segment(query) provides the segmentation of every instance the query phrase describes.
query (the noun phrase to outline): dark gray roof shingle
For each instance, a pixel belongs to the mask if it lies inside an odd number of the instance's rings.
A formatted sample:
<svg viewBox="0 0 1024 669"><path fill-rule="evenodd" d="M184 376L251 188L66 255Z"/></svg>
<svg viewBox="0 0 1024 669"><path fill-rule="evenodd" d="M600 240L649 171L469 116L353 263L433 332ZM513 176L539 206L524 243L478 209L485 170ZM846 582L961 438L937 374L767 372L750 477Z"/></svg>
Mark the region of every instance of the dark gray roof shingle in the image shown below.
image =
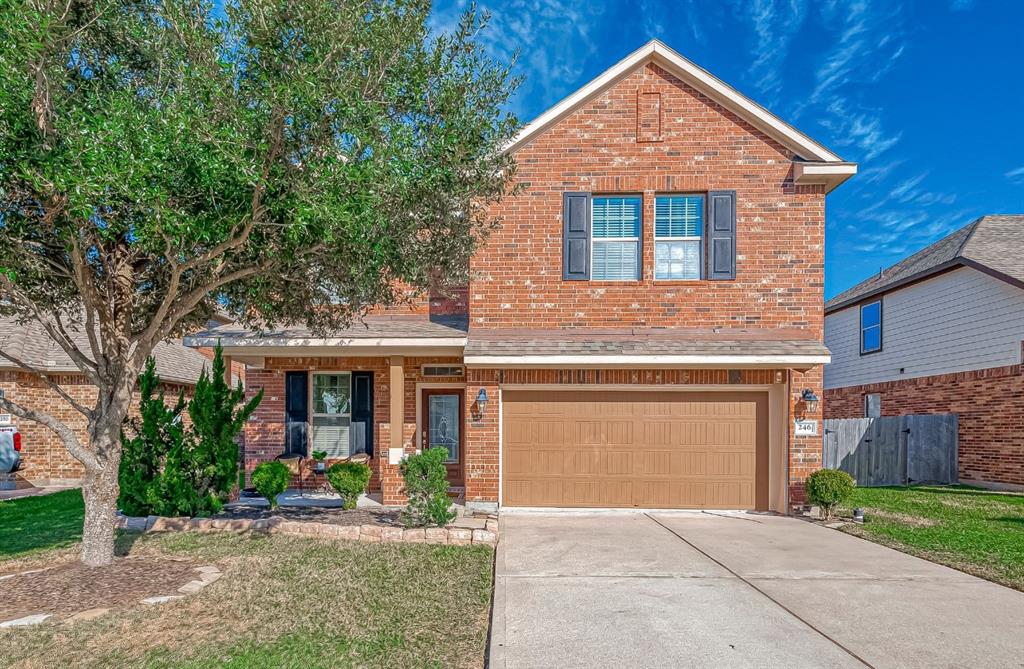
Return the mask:
<svg viewBox="0 0 1024 669"><path fill-rule="evenodd" d="M1013 280L1024 282L1024 215L988 215L980 218L836 296L826 302L826 312L837 310L861 300L959 264L980 265Z"/></svg>
<svg viewBox="0 0 1024 669"><path fill-rule="evenodd" d="M227 324L188 336L185 341L190 346L213 346L219 338L226 345L258 345L287 340L317 339L434 338L466 337L467 321L465 316L442 317L410 316L369 316L360 322L355 322L343 330L317 335L303 325L284 326L264 331L254 331L243 328L236 324Z"/></svg>
<svg viewBox="0 0 1024 669"><path fill-rule="evenodd" d="M0 349L39 370L56 373L79 373L79 369L62 348L52 339L37 321L19 323L13 318L0 317ZM156 370L163 381L194 385L204 366L210 364L209 360L196 350L186 347L179 341L159 342L153 352L156 363ZM78 349L90 356L90 347L85 332L67 328ZM15 365L6 359L0 359L0 368L16 369Z"/></svg>
<svg viewBox="0 0 1024 669"><path fill-rule="evenodd" d="M514 331L506 330L471 331L465 350L465 356L556 355L637 355L650 356L673 355L733 355L756 356L795 355L829 355L829 350L819 341L806 338L806 333L795 331L750 330L714 330L637 328L627 331L584 330L580 331L554 330Z"/></svg>

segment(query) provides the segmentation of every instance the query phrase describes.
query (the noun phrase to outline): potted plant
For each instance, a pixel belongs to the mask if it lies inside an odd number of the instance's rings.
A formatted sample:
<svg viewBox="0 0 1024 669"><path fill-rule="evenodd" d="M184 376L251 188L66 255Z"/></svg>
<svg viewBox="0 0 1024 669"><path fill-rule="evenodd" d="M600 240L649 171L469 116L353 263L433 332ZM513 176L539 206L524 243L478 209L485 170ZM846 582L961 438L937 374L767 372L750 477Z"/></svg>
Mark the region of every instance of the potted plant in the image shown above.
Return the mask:
<svg viewBox="0 0 1024 669"><path fill-rule="evenodd" d="M325 460L327 456L327 452L322 450L318 451L312 451L312 457L315 462L315 471L320 474L325 473Z"/></svg>

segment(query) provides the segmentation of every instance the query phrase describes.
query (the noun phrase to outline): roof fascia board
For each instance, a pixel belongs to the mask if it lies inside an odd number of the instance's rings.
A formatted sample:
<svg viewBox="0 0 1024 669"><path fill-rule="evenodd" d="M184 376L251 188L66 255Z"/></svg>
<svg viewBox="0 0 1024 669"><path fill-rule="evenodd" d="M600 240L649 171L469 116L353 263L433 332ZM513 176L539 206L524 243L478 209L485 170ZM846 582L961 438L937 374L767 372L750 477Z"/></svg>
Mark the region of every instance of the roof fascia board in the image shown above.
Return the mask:
<svg viewBox="0 0 1024 669"><path fill-rule="evenodd" d="M464 363L468 366L481 368L520 367L542 368L551 367L689 367L745 367L750 368L788 366L811 366L830 363L831 355L493 355L469 355L464 357Z"/></svg>
<svg viewBox="0 0 1024 669"><path fill-rule="evenodd" d="M892 283L845 300L830 306L826 304L825 314L828 315L873 298L896 290L936 275L968 264L964 258L958 257L951 260L914 274ZM984 271L991 272L987 267Z"/></svg>
<svg viewBox="0 0 1024 669"><path fill-rule="evenodd" d="M719 79L658 40L652 40L620 61L528 124L504 147L504 151L514 151L524 145L536 135L624 77L648 59L652 59L697 89L735 112L806 160L826 162L843 162L838 156Z"/></svg>
<svg viewBox="0 0 1024 669"><path fill-rule="evenodd" d="M960 258L961 261L964 266L970 267L993 277L1001 280L1019 288L1024 289L1024 281L1017 278L998 271L988 266L969 258Z"/></svg>

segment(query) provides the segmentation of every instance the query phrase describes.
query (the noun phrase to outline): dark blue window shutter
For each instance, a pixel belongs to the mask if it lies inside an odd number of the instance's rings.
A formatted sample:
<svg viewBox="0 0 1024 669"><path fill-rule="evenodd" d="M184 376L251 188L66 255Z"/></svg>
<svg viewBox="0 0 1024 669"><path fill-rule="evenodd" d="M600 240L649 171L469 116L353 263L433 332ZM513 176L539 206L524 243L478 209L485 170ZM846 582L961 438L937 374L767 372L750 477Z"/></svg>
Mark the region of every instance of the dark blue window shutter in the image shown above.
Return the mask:
<svg viewBox="0 0 1024 669"><path fill-rule="evenodd" d="M308 371L288 371L285 376L285 452L289 454L297 454L308 457L308 433L309 415L308 392Z"/></svg>
<svg viewBox="0 0 1024 669"><path fill-rule="evenodd" d="M736 191L711 191L709 195L708 256L709 260L708 280L730 280L736 278Z"/></svg>
<svg viewBox="0 0 1024 669"><path fill-rule="evenodd" d="M562 275L564 280L590 280L591 235L591 193L575 192L565 192L563 196L563 270Z"/></svg>

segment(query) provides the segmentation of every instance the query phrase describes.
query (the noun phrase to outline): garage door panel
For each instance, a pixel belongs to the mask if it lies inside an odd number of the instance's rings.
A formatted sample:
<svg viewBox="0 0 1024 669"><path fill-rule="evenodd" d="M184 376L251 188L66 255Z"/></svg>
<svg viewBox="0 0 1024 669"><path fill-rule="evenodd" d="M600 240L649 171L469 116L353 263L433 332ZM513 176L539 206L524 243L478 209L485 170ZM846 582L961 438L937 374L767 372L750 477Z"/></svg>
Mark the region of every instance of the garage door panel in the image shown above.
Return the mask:
<svg viewBox="0 0 1024 669"><path fill-rule="evenodd" d="M745 452L717 452L707 454L706 459L707 464L706 475L714 477L738 477L750 479L754 477L756 464L756 454Z"/></svg>
<svg viewBox="0 0 1024 669"><path fill-rule="evenodd" d="M536 392L504 391L503 396L503 504L514 506L696 508L757 508L759 486L767 486L767 472L759 472L760 461L767 462L767 396L763 393L543 391Z"/></svg>

